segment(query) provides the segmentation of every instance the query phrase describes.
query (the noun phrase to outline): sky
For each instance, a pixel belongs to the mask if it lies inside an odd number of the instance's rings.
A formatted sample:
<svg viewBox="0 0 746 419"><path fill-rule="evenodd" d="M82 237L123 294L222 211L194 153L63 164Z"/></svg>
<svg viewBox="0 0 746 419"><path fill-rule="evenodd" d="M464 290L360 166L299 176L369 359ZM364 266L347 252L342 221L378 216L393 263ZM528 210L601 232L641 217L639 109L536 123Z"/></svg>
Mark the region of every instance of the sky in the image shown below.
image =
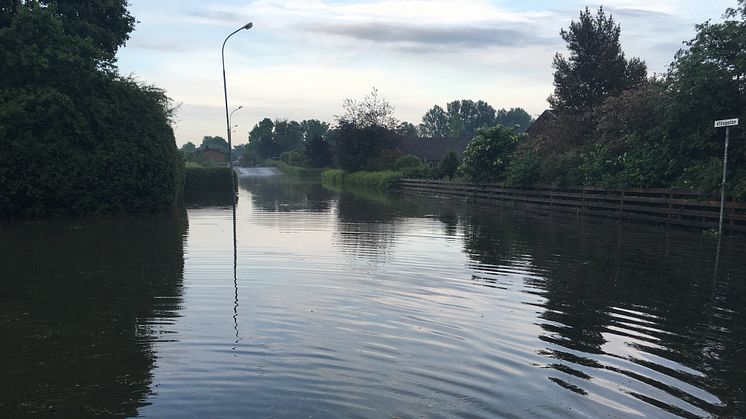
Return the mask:
<svg viewBox="0 0 746 419"><path fill-rule="evenodd" d="M546 98L553 92L551 63L556 52L566 52L566 46L559 35L586 5L596 10L601 4L569 0L138 0L129 0L131 14L139 21L126 46L117 53L120 72L164 89L179 107L174 121L177 146L191 141L199 145L204 135L226 135L221 64L221 45L227 34L251 21L255 27L232 36L226 46L226 69L230 110L243 106L234 116L233 144L247 143L248 132L261 118L301 120L315 118L330 122L342 112L344 98L361 99L374 88L395 107L397 119L418 124L427 109L458 99L485 100L496 108L522 107L535 116L547 108ZM726 8L735 6L737 0L612 0L601 3L621 26L621 44L628 58L639 57L647 62L650 73L664 73L683 42L695 36L694 24L720 19Z"/></svg>

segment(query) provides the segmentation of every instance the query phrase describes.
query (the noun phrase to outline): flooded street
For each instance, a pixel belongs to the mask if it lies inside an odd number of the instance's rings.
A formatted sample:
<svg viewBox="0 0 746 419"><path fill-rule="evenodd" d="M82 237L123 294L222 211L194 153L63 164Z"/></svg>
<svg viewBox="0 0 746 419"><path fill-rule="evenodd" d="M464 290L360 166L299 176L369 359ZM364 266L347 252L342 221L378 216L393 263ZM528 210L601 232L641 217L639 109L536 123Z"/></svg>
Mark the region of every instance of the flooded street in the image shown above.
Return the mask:
<svg viewBox="0 0 746 419"><path fill-rule="evenodd" d="M242 179L236 210L229 206L195 206L176 214L0 222L0 416L287 417L712 417L746 416L746 257L746 239L725 236L716 268L717 237L693 231L565 215L531 214L510 209L469 207L458 201L354 191L331 191L316 183L292 181L281 175Z"/></svg>

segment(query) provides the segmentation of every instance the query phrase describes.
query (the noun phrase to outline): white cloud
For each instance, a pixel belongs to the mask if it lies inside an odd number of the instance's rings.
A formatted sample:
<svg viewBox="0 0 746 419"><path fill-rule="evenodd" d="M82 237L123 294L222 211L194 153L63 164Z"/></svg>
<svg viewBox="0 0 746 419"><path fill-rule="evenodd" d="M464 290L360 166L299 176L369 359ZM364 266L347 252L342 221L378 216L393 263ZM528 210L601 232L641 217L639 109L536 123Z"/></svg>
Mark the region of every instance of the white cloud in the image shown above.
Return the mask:
<svg viewBox="0 0 746 419"><path fill-rule="evenodd" d="M251 19L255 25L251 32L238 34L227 47L228 80L231 103L247 107L241 113L241 141L245 139L249 127L263 117L300 119L313 118L331 120L345 97L363 97L374 85L397 109L399 118L416 123L430 106L461 98L485 99L496 107L521 106L536 114L546 106L545 98L552 92L552 57L556 51L564 51L564 44L557 33L587 4L578 1L550 2L543 0L507 1L469 0L375 0L343 2L327 0L261 0L237 2L177 2L174 10L163 10L156 1L133 0L133 12L141 22L128 47L119 55L123 72L136 72L140 78L161 86L178 102L184 102L177 131L178 143L224 132L219 46L227 33ZM655 2L636 0L612 0L603 3L622 25L622 44L628 56L639 56L648 62L652 71L663 71L672 58L680 42L693 36L693 24L719 16L732 0L704 2L666 0Z"/></svg>

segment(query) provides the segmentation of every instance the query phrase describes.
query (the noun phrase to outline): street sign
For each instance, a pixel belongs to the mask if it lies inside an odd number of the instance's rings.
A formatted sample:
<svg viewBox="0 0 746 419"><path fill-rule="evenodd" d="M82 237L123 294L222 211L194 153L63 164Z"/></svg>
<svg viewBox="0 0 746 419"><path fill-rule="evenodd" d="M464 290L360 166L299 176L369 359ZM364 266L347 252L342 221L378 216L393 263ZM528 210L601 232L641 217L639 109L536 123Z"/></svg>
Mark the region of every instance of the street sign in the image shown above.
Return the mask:
<svg viewBox="0 0 746 419"><path fill-rule="evenodd" d="M735 126L739 125L739 120L738 118L734 118L732 119L728 119L715 121L714 126L716 128Z"/></svg>

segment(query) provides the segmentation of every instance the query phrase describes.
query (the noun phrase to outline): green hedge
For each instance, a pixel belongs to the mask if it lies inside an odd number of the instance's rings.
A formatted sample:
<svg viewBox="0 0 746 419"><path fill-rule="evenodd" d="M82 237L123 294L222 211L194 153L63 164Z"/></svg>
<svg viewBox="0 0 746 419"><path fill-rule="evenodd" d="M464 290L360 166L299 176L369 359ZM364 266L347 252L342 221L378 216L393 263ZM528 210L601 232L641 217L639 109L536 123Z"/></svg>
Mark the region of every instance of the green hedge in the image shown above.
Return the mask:
<svg viewBox="0 0 746 419"><path fill-rule="evenodd" d="M330 169L322 172L322 184L336 187L351 186L355 186L371 188L382 190L394 189L399 186L399 182L403 177L403 173L396 171L381 171L369 172L365 171L353 172L348 172L338 169Z"/></svg>
<svg viewBox="0 0 746 419"><path fill-rule="evenodd" d="M276 167L284 173L290 175L303 178L320 178L324 169L316 169L306 168L295 166L290 165L282 161L276 161Z"/></svg>
<svg viewBox="0 0 746 419"><path fill-rule="evenodd" d="M195 194L207 192L223 192L232 193L234 190L234 184L231 179L231 171L229 167L211 168L198 168L190 167L185 170L184 194L186 198L191 194Z"/></svg>

